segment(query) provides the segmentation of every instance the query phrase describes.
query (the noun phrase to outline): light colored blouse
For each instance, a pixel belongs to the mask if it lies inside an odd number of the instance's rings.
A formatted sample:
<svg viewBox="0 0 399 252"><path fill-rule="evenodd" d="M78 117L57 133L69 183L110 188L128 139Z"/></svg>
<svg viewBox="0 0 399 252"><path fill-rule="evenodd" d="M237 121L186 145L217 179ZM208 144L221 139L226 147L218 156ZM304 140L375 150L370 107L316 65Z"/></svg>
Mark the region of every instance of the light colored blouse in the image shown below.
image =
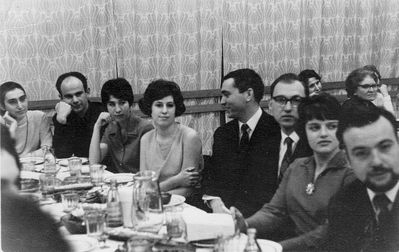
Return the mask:
<svg viewBox="0 0 399 252"><path fill-rule="evenodd" d="M156 139L157 133L156 129L151 130L144 135L141 140L140 169L141 170L150 170L155 171L158 176L159 182L161 182L169 178L178 174L183 169L189 167L182 167L183 163L184 153L185 145L184 147L185 138L190 134L196 133L193 129L177 123L177 130L174 135L172 143L168 146L160 146ZM202 170L202 158L201 153L198 153L200 162L196 167L197 171Z"/></svg>
<svg viewBox="0 0 399 252"><path fill-rule="evenodd" d="M16 150L20 157L23 157L30 153L40 149L41 147L46 146L52 146L52 135L47 117L42 111L27 111L27 115L25 119L21 120L18 124L15 134L16 144Z"/></svg>

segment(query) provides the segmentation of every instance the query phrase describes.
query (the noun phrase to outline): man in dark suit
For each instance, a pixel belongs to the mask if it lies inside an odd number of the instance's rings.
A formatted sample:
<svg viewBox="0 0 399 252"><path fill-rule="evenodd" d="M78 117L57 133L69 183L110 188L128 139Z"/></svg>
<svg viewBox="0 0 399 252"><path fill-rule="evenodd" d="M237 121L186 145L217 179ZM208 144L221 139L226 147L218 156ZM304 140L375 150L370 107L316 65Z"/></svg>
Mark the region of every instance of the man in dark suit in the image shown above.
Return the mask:
<svg viewBox="0 0 399 252"><path fill-rule="evenodd" d="M271 199L278 185L277 170L279 150L278 151L280 128L277 122L260 108L259 103L263 96L264 90L263 81L257 73L250 69L241 69L228 73L223 79L221 91L222 95L221 103L226 109L227 116L234 119L219 127L214 134L213 152L209 168L210 176L204 180L205 195L203 198L209 202L214 212L220 212L233 205L237 206L243 212L245 216L249 216L259 209L263 204Z"/></svg>
<svg viewBox="0 0 399 252"><path fill-rule="evenodd" d="M291 73L287 73L280 76L272 83L270 88L271 92L270 109L271 113L280 126L279 143L278 142L279 150L278 168L277 175L280 182L284 173L288 167L296 158L310 156L313 154L311 149L309 146L304 132L296 132L296 126L298 119L298 106L302 99L309 95L309 91L308 86L304 83L302 79L295 74Z"/></svg>
<svg viewBox="0 0 399 252"><path fill-rule="evenodd" d="M396 129L396 121L390 112L377 108L368 108L355 107L346 109L342 113L338 128L337 135L340 141L344 145L351 165L358 179L340 191L330 203L329 212L328 250L333 251L399 251L399 144Z"/></svg>

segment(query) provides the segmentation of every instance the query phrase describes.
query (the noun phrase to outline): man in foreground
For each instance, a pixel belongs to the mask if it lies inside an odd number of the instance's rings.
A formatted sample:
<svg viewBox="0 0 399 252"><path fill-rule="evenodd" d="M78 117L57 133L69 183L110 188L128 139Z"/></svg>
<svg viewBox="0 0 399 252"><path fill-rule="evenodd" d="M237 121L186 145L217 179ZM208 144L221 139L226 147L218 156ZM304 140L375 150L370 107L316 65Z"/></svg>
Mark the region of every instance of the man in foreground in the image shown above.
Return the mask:
<svg viewBox="0 0 399 252"><path fill-rule="evenodd" d="M358 180L344 188L330 203L329 215L328 250L333 251L399 251L399 197L398 193L399 187L399 144L396 129L396 121L390 112L379 108L362 108L354 107L343 111L338 127L337 136L341 143L345 145L346 152L353 170Z"/></svg>

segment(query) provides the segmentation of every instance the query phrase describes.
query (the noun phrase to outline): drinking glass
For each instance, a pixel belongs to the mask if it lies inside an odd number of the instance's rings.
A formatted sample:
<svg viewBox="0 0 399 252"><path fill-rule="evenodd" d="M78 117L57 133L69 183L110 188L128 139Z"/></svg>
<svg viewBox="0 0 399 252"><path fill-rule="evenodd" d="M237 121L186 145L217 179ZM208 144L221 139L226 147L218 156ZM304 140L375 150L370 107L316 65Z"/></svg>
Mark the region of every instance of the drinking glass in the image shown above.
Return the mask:
<svg viewBox="0 0 399 252"><path fill-rule="evenodd" d="M79 178L81 176L81 172L82 162L80 158L76 157L72 157L68 159L68 164L71 176L74 176Z"/></svg>
<svg viewBox="0 0 399 252"><path fill-rule="evenodd" d="M165 220L167 231L168 236L172 238L182 238L184 241L186 238L186 225L182 216L183 206L181 205L176 205L178 206L174 206L166 207L164 211L165 213Z"/></svg>
<svg viewBox="0 0 399 252"><path fill-rule="evenodd" d="M103 182L103 177L104 171L106 167L105 165L97 164L93 164L91 165L90 166L90 175L92 183L96 186L98 186L102 184Z"/></svg>
<svg viewBox="0 0 399 252"><path fill-rule="evenodd" d="M79 196L76 192L70 191L68 191L61 194L61 200L64 212L70 212L76 208L77 206L78 208L79 200Z"/></svg>
<svg viewBox="0 0 399 252"><path fill-rule="evenodd" d="M40 187L40 191L41 191L44 198L52 197L52 193L53 194L56 182L56 178L54 174L41 174L39 177Z"/></svg>
<svg viewBox="0 0 399 252"><path fill-rule="evenodd" d="M108 235L106 232L106 214L104 210L96 209L90 209L92 210L85 211L85 215L84 215L86 227L87 235L95 238L99 241L100 245L100 248L105 248L106 246L105 242L108 237Z"/></svg>

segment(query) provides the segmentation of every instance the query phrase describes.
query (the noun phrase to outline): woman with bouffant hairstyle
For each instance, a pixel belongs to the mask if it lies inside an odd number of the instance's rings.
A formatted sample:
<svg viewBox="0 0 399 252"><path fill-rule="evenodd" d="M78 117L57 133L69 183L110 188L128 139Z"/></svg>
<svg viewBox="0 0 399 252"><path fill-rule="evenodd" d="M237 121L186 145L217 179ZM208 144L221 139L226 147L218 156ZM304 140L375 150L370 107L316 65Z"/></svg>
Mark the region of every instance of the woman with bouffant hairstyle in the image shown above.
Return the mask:
<svg viewBox="0 0 399 252"><path fill-rule="evenodd" d="M147 115L152 117L153 121L154 129L145 134L141 139L140 154L140 171L147 170L155 171L158 176L161 190L188 197L192 195L196 186L198 185L202 168L202 144L198 133L194 130L175 121L175 118L183 114L185 110L184 100L179 87L176 83L169 81L160 79L150 83L145 91L144 96L139 102L139 106L142 112Z"/></svg>

